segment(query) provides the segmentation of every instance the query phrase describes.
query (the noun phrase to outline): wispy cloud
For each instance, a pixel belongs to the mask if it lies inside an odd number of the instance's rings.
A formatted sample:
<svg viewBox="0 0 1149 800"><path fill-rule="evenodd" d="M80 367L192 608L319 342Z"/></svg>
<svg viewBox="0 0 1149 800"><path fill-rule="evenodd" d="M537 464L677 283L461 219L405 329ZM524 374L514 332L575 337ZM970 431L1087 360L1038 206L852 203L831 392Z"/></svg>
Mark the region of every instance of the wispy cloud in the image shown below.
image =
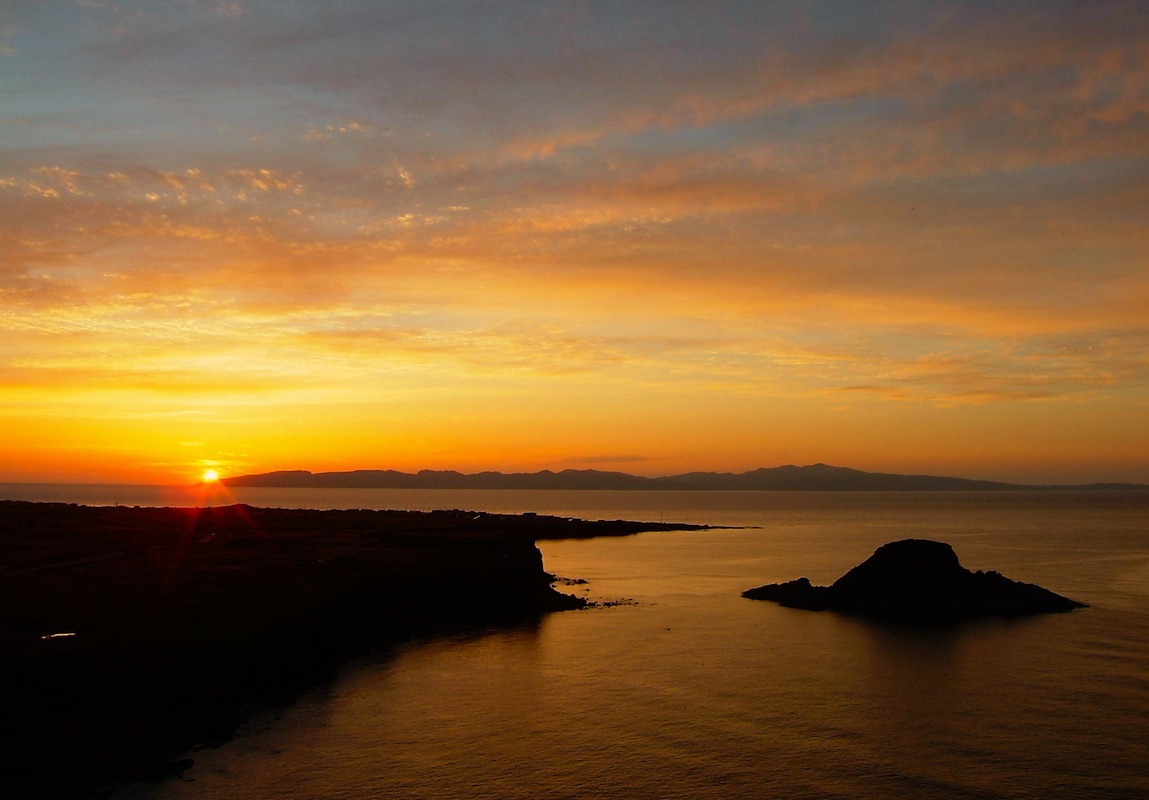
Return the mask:
<svg viewBox="0 0 1149 800"><path fill-rule="evenodd" d="M0 150L0 383L46 402L129 389L176 405L257 395L277 409L375 407L379 397L424 397L429 416L407 407L411 426L440 430L473 392L534 397L578 393L588 416L571 431L604 425L610 404L645 393L667 404L656 418L681 431L722 395L740 409L724 426L765 426L750 404L800 403L821 420L840 406L976 410L990 426L1004 407L1057 409L1056 419L1142 409L1146 383L1149 235L1149 22L1139 2L879 3L542 4L110 0L105 2L8 4L0 14L0 55L7 78ZM595 451L642 453L654 435ZM554 441L546 451L580 464L570 445ZM120 412L145 413L146 400L118 401ZM165 406L155 412L174 421L187 409ZM728 443L729 459L751 458Z"/></svg>

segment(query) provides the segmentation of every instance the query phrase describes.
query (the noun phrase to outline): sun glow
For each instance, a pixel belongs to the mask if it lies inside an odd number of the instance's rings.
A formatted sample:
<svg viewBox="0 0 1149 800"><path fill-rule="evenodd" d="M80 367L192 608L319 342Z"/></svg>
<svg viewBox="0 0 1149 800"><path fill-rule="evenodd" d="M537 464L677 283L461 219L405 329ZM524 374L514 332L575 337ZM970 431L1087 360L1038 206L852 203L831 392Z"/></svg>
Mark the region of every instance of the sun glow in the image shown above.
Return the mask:
<svg viewBox="0 0 1149 800"><path fill-rule="evenodd" d="M0 483L143 484L187 488L218 501L248 473L371 469L529 472L595 468L655 476L821 462L876 472L952 475L1029 483L1149 482L1149 275L1143 204L1149 138L1147 20L1131 3L1091 3L1086 25L1068 25L1038 0L1020 0L1006 17L977 2L951 3L943 24L926 1L881 5L858 20L827 4L727 3L714 12L662 3L657 27L620 23L640 11L572 15L546 27L547 4L493 5L478 28L464 3L442 3L436 14L387 16L387 44L346 32L382 24L370 0L324 4L318 26L309 10L284 15L275 3L243 3L242 27L211 3L153 0L134 15L123 2L76 2L66 17L26 1L11 25L0 0L0 60L6 92L0 152ZM162 98L212 109L210 121L174 126ZM362 102L379 94L377 74L388 74L388 103ZM520 24L540 28L528 46L514 38ZM139 52L166 35L181 46ZM467 70L444 69L445 51Z"/></svg>

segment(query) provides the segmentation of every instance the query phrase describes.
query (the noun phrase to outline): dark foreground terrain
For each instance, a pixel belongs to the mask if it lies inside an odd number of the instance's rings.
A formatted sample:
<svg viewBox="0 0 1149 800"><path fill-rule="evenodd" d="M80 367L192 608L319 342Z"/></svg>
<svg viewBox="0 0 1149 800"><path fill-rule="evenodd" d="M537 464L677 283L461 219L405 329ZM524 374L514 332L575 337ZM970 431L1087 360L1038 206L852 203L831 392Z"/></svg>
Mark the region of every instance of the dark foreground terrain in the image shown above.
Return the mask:
<svg viewBox="0 0 1149 800"><path fill-rule="evenodd" d="M210 509L96 507L0 501L0 798L65 798L94 796L121 781L162 778L188 766L175 759L192 747L226 740L247 705L287 701L296 691L327 676L345 657L409 637L581 607L584 600L555 592L534 541L699 527L621 522L588 522L530 515L514 516L468 512L324 511L261 509L241 505Z"/></svg>

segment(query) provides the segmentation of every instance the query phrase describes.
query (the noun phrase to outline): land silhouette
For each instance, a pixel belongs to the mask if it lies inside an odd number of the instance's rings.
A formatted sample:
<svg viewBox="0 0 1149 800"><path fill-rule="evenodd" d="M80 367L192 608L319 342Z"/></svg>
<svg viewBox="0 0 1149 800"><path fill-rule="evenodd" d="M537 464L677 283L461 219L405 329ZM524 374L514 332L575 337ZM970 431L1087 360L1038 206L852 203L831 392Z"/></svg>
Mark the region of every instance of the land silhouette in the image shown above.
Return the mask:
<svg viewBox="0 0 1149 800"><path fill-rule="evenodd" d="M784 606L809 610L835 610L873 616L905 618L921 621L950 621L968 617L991 616L1016 616L1071 611L1085 605L1035 585L1011 580L994 571L972 572L962 567L950 544L930 540L908 539L884 544L871 556L829 586L815 586L805 577L785 583L765 585L742 592L748 599L776 601Z"/></svg>
<svg viewBox="0 0 1149 800"><path fill-rule="evenodd" d="M615 490L741 490L824 491L1003 491L1046 490L1149 490L1147 484L1099 483L1075 485L1034 485L927 475L907 475L869 472L819 463L802 467L790 465L738 473L694 472L662 477L647 477L612 471L566 469L558 472L547 470L528 473L506 473L490 471L469 474L451 470L424 470L414 473L391 470L359 470L315 473L305 470L289 470L225 478L222 484L232 487L436 489Z"/></svg>
<svg viewBox="0 0 1149 800"><path fill-rule="evenodd" d="M236 505L222 508L136 508L0 501L0 670L7 687L0 697L0 797L80 798L119 782L173 775L191 764L177 757L194 746L226 740L246 704L284 701L355 653L413 637L494 624L530 624L546 611L580 608L586 601L554 590L535 540L627 535L646 530L700 529L706 526L616 521L592 522L530 514L507 515L449 510L435 512L283 510Z"/></svg>

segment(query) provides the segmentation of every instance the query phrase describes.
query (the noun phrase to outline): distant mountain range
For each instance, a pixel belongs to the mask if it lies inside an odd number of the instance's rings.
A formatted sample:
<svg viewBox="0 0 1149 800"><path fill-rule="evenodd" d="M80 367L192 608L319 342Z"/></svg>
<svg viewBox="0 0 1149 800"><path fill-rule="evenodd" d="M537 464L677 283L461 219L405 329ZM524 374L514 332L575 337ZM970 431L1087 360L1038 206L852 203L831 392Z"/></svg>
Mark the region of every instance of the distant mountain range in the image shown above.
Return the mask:
<svg viewBox="0 0 1149 800"><path fill-rule="evenodd" d="M1148 485L1108 483L1076 485L1026 485L938 476L874 473L818 463L802 467L790 465L738 473L695 472L652 478L611 471L569 469L557 472L546 470L530 473L485 472L466 474L455 471L423 470L415 474L391 470L363 470L315 473L304 470L279 471L224 479L222 483L231 487L439 489L616 490L781 490L830 491L923 491L1073 489L1109 490L1130 489L1149 489Z"/></svg>

